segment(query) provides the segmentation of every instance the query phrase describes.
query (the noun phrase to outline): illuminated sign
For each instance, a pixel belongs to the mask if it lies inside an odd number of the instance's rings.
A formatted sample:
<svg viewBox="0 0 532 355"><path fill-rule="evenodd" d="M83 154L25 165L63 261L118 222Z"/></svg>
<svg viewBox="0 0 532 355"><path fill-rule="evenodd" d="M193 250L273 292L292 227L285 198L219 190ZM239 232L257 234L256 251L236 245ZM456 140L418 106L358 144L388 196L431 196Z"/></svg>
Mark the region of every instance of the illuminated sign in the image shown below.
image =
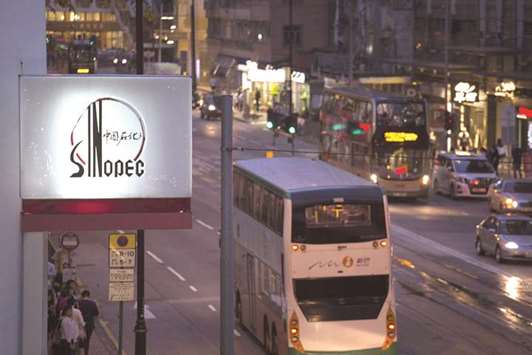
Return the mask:
<svg viewBox="0 0 532 355"><path fill-rule="evenodd" d="M179 77L87 76L23 76L20 80L21 126L21 197L25 199L104 199L127 198L189 198L191 194L192 168L191 83L189 78Z"/></svg>
<svg viewBox="0 0 532 355"><path fill-rule="evenodd" d="M247 77L249 81L256 82L285 83L287 77L286 70L282 68L280 69L275 69L270 65L266 65L264 69L258 69L258 63L253 61L247 61L245 65L241 64L237 66L238 70L245 72L247 72ZM297 83L304 84L306 80L306 75L302 72L292 71L292 81Z"/></svg>
<svg viewBox="0 0 532 355"><path fill-rule="evenodd" d="M510 81L511 82L501 82L495 89L495 94L496 96L507 97L512 97L516 89L516 86L514 82Z"/></svg>
<svg viewBox="0 0 532 355"><path fill-rule="evenodd" d="M466 102L470 103L478 101L479 92L477 86L467 82L460 82L453 86L453 101L460 103Z"/></svg>
<svg viewBox="0 0 532 355"><path fill-rule="evenodd" d="M532 119L532 109L526 107L520 106L519 106L517 111L517 118L522 119Z"/></svg>
<svg viewBox="0 0 532 355"><path fill-rule="evenodd" d="M418 136L416 133L408 132L385 132L384 135L385 141L391 143L399 143L410 142L414 142L418 140Z"/></svg>

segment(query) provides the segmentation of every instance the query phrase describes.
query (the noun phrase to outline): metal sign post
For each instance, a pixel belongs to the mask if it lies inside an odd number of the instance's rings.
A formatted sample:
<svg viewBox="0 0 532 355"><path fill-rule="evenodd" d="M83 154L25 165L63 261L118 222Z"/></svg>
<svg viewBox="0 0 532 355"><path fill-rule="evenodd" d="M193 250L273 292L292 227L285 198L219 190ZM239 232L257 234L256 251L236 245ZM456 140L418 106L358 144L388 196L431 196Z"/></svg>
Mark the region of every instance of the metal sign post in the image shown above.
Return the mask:
<svg viewBox="0 0 532 355"><path fill-rule="evenodd" d="M232 151L233 147L232 142L232 96L226 95L219 98L222 103L223 116L222 120L222 139L221 143L222 169L221 204L222 214L221 257L220 294L221 302L221 326L220 330L221 348L220 355L234 355L234 340L233 336L235 319L234 306L234 246L232 232L232 206L233 196Z"/></svg>
<svg viewBox="0 0 532 355"><path fill-rule="evenodd" d="M118 319L119 323L118 336L118 355L122 355L123 333L123 301L135 301L135 269L137 261L137 236L133 233L111 233L109 236L109 301L119 301L119 308Z"/></svg>

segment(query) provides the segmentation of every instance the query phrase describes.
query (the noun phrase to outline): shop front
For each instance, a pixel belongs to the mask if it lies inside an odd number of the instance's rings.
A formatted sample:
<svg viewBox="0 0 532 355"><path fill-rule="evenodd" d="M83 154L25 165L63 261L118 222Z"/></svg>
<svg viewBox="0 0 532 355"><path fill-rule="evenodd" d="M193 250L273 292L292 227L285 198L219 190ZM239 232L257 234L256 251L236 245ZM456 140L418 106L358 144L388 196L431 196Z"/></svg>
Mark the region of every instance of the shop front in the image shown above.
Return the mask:
<svg viewBox="0 0 532 355"><path fill-rule="evenodd" d="M289 68L285 67L276 69L268 65L260 69L257 62L252 61L248 61L244 64L238 65L238 69L241 73L241 91L238 95L237 101L242 110L254 113L264 112L270 107L279 104L288 110L289 103L288 78L289 72ZM308 111L309 103L309 86L307 82L305 73L294 71L292 73L292 92L293 112L300 114Z"/></svg>

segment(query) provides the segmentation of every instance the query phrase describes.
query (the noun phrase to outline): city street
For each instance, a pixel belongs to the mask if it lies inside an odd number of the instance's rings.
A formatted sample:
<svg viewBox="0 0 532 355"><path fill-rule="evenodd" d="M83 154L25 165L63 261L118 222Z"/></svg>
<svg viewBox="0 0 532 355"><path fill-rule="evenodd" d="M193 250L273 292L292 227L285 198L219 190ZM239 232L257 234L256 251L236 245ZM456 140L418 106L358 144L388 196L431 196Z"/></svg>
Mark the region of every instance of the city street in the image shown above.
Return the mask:
<svg viewBox="0 0 532 355"><path fill-rule="evenodd" d="M399 327L399 355L450 354L523 354L532 352L532 342L529 336L532 326L532 265L516 263L500 265L489 257L477 257L474 252L474 227L489 212L485 201L453 201L443 196L433 196L429 202L391 201L392 234L394 251L394 271ZM193 117L193 229L189 231L146 231L146 293L149 354L217 354L219 341L219 249L218 230L220 226L219 169L220 121L204 121ZM100 305L102 322L110 331L111 338L118 339L118 304L107 302L107 239L105 233L81 234L81 243L75 257L81 281L92 290ZM272 135L262 126L235 120L234 141L236 146L255 149L272 147ZM236 354L263 354L260 346L244 329L235 329ZM127 354L133 354L135 311L133 303L127 303L125 307L124 348ZM263 151L235 151L235 160L263 156ZM316 146L297 139L296 150L317 151ZM285 137L280 137L276 148L290 150Z"/></svg>

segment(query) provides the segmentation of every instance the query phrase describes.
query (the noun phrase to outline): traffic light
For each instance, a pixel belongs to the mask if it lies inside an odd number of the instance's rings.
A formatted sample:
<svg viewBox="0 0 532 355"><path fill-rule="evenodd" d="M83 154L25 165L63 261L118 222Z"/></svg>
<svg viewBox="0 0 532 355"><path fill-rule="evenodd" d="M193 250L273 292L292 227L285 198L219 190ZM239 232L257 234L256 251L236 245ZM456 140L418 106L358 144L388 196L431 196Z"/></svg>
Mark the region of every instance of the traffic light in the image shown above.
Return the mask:
<svg viewBox="0 0 532 355"><path fill-rule="evenodd" d="M297 117L294 115L290 116L286 116L284 120L284 129L286 132L287 133L291 135L295 135L297 130Z"/></svg>
<svg viewBox="0 0 532 355"><path fill-rule="evenodd" d="M275 129L279 128L280 114L271 109L270 108L267 112L267 120L266 127L269 129Z"/></svg>
<svg viewBox="0 0 532 355"><path fill-rule="evenodd" d="M359 136L364 134L365 132L360 126L358 122L350 121L348 121L345 127L346 127L346 132L348 136Z"/></svg>

